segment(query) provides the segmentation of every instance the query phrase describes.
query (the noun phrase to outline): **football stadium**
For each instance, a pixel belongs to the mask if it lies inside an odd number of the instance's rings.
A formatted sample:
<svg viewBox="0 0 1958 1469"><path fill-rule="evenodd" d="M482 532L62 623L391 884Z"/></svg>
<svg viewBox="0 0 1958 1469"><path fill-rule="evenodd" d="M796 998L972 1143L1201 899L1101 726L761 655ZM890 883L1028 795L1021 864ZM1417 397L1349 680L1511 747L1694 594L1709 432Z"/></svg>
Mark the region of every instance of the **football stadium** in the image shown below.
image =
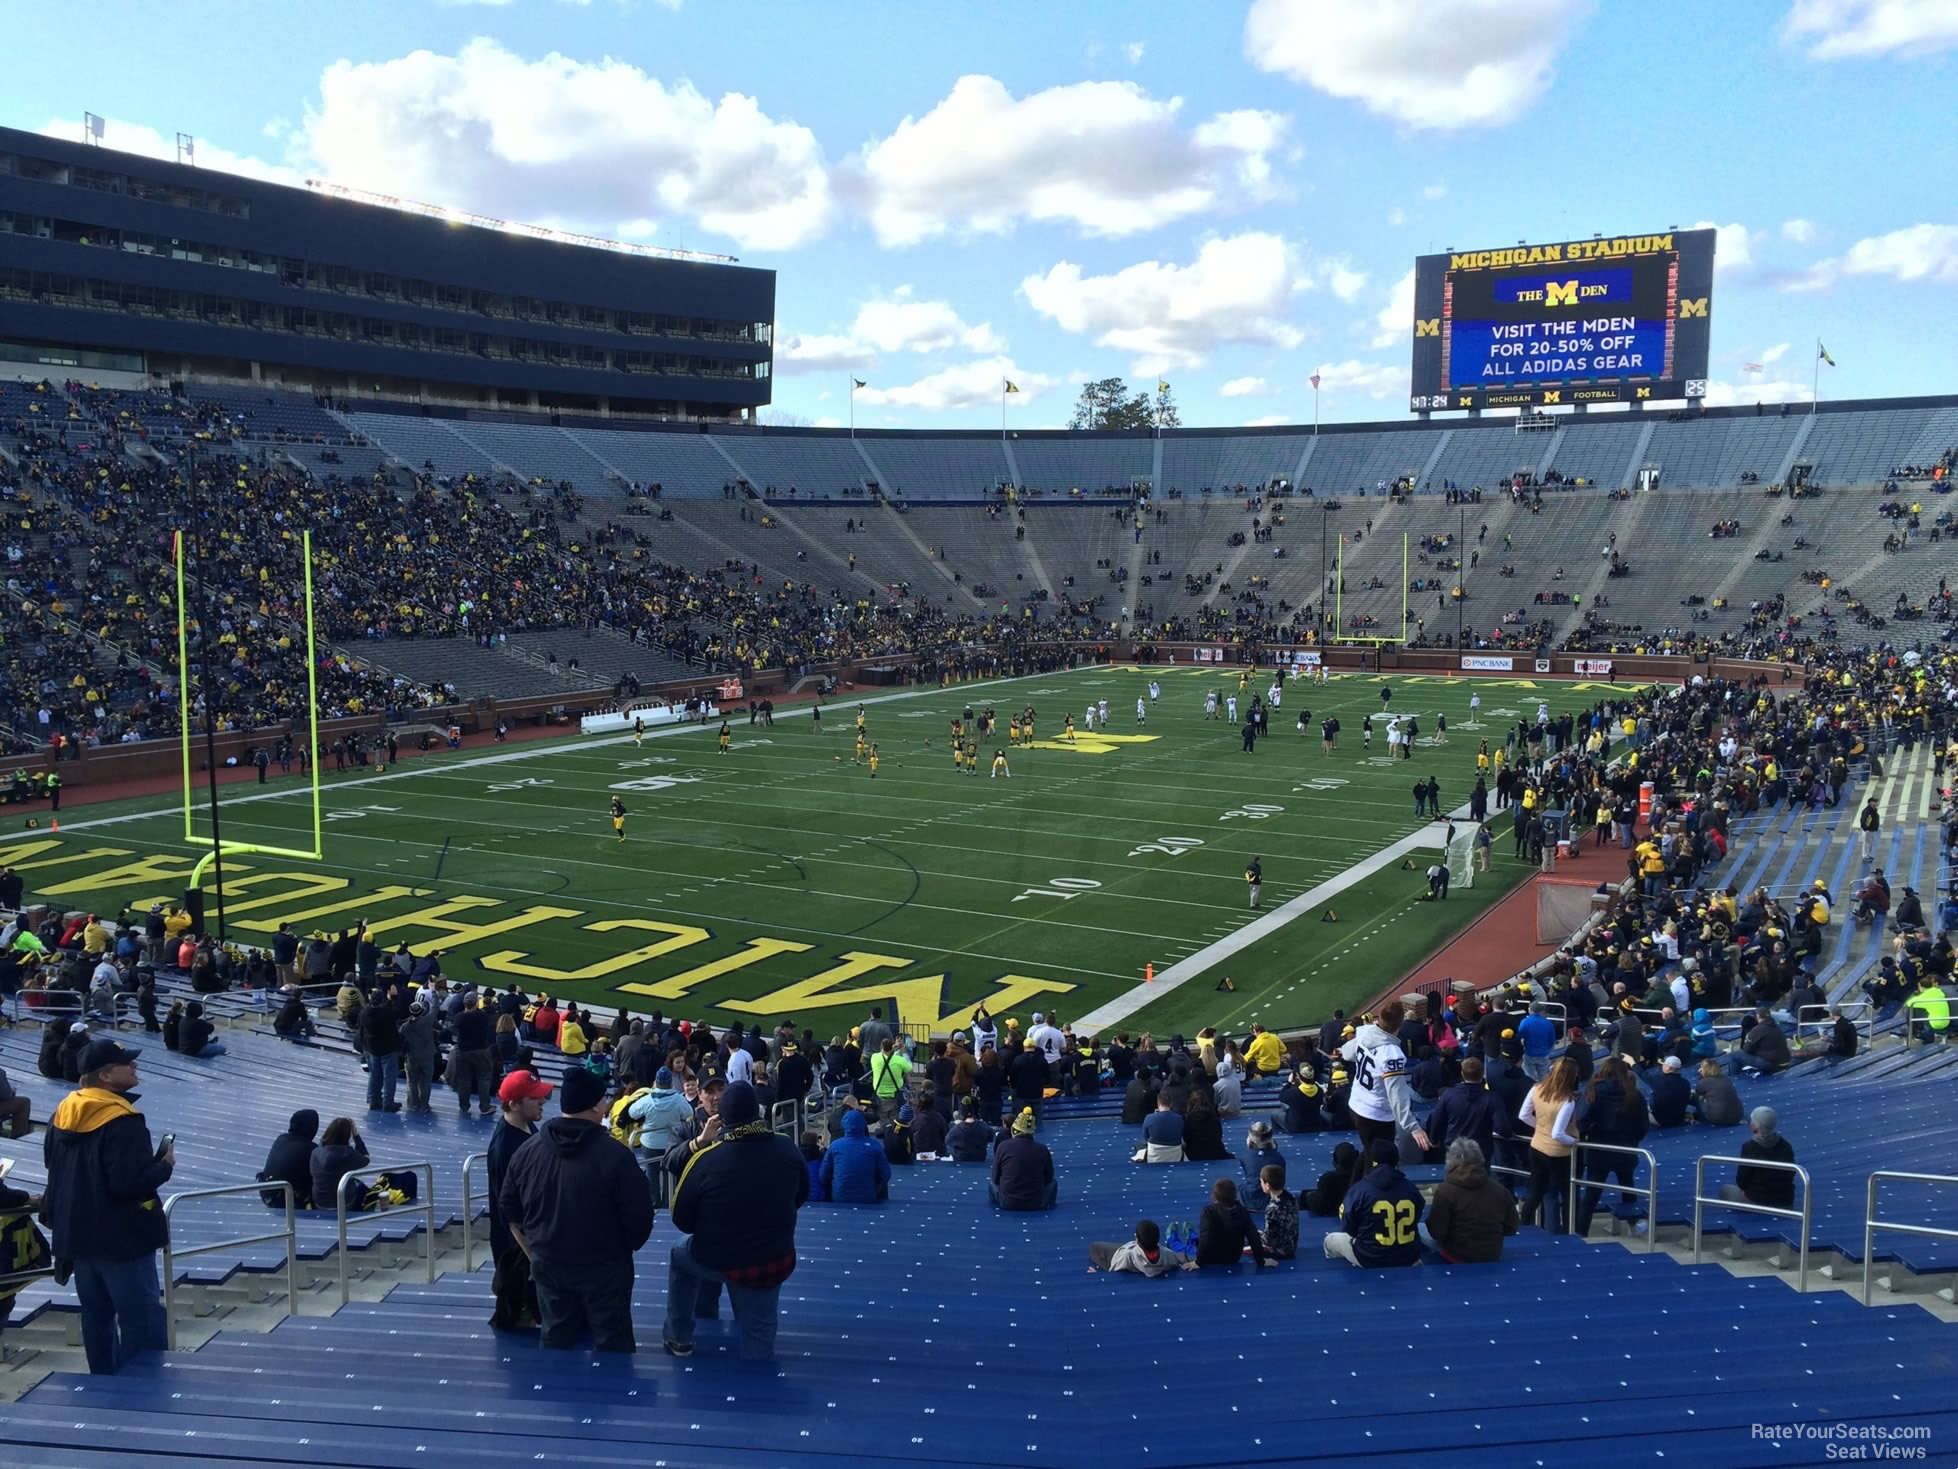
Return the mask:
<svg viewBox="0 0 1958 1469"><path fill-rule="evenodd" d="M300 32L239 98L200 99L162 31L129 100L65 60L0 112L0 690L0 1460L9 1465L499 1463L1139 1465L1155 1461L1789 1466L1864 1457L1958 1464L1958 1148L1949 1125L1958 912L1952 490L1958 403L1921 327L1950 315L1958 230L1896 214L1825 148L1843 212L1813 220L1710 157L1543 208L1507 165L1546 145L1594 174L1602 121L1551 145L1522 135L1604 75L1691 90L1654 68L1683 15L1551 4L1527 39L1475 0L1412 9L1257 0L1206 20L1028 12L1060 66L1032 71L957 9L916 46L917 90L878 70L892 34L767 6L612 15L432 8L419 43L357 10L342 38ZM1905 100L1958 37L1934 0L1711 20L1777 86ZM800 66L728 53L735 17L793 38ZM41 125L56 82L88 83L109 111ZM819 72L864 88L847 110L810 87ZM1318 189L1347 221L1285 222Z"/></svg>

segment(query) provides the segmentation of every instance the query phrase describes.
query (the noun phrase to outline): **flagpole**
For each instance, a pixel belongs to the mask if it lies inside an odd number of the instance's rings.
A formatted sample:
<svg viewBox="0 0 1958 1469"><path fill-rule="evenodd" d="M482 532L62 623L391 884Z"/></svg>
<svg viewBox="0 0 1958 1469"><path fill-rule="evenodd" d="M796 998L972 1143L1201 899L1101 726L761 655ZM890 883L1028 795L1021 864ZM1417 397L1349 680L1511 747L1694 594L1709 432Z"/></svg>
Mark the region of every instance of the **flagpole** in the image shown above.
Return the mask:
<svg viewBox="0 0 1958 1469"><path fill-rule="evenodd" d="M849 426L850 437L854 440L854 395L856 390L854 377L850 375L847 379L850 385L848 393L849 401Z"/></svg>
<svg viewBox="0 0 1958 1469"><path fill-rule="evenodd" d="M1315 438L1319 431L1319 388L1315 380L1313 387L1314 395L1314 414L1313 431Z"/></svg>
<svg viewBox="0 0 1958 1469"><path fill-rule="evenodd" d="M1811 403L1811 415L1816 414L1818 410L1819 396L1819 370L1824 345L1818 337L1816 344L1816 351L1812 365L1813 381Z"/></svg>

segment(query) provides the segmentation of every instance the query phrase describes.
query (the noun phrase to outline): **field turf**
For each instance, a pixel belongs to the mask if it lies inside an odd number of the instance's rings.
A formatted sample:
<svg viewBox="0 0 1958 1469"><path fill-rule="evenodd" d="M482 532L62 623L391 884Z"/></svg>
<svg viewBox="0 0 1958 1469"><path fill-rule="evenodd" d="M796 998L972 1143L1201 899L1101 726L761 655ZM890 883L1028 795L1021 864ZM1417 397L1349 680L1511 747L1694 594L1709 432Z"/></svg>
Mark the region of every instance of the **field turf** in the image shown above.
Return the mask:
<svg viewBox="0 0 1958 1469"><path fill-rule="evenodd" d="M735 720L731 751L719 754L713 725L632 737L575 737L417 758L386 773L325 773L325 861L235 855L225 863L226 920L234 942L264 943L282 918L306 933L370 921L383 943L442 948L449 975L544 990L589 1005L742 1020L792 1018L827 1035L895 1003L904 1022L949 1029L981 1001L1026 1023L1036 1008L1074 1020L1133 994L1142 1007L1096 1026L1187 1032L1203 1024L1300 1025L1378 993L1522 878L1501 821L1493 871L1443 904L1419 902L1428 852L1363 879L1227 955L1214 947L1249 922L1244 863L1263 858L1265 915L1416 830L1410 786L1433 773L1452 811L1472 787L1475 744L1545 697L1554 710L1592 701L1605 686L1340 675L1327 685L1288 681L1268 739L1246 755L1236 725L1203 717L1205 690L1236 691L1237 669L1096 667L1067 673L866 695L866 725L882 756L876 776L853 761L855 698L779 712L772 729ZM59 832L17 831L0 851L26 877L30 898L103 912L178 897L196 855L169 800L77 809ZM227 840L301 846L310 806L299 778L226 788L220 814ZM1360 716L1379 711L1386 686L1395 712L1419 716L1423 740L1412 761L1387 762L1383 734L1361 749ZM976 777L953 770L948 723L969 705L1000 716ZM1011 709L1036 708L1039 744L1007 750L1010 779L989 773ZM1345 725L1335 755L1322 754L1317 721L1334 712ZM1108 701L1108 739L1083 727L1089 700ZM615 840L607 806L616 792L628 809L625 842ZM1139 726L1134 705L1154 678L1162 691ZM1468 726L1470 692L1482 693L1481 729ZM1450 743L1426 743L1445 711ZM1073 747L1060 737L1067 713L1078 725ZM1301 704L1313 713L1309 735L1295 728Z"/></svg>

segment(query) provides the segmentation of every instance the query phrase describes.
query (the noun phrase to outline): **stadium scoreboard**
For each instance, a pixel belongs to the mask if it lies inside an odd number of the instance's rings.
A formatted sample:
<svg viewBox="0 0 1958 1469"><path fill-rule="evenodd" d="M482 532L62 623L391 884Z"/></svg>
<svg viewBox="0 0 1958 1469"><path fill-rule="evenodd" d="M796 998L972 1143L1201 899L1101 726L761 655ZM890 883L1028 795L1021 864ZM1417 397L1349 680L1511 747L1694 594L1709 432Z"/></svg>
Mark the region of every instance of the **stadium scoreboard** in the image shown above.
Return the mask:
<svg viewBox="0 0 1958 1469"><path fill-rule="evenodd" d="M1609 237L1422 256L1416 262L1411 408L1420 411L1704 398L1706 386L1715 231L1709 229Z"/></svg>

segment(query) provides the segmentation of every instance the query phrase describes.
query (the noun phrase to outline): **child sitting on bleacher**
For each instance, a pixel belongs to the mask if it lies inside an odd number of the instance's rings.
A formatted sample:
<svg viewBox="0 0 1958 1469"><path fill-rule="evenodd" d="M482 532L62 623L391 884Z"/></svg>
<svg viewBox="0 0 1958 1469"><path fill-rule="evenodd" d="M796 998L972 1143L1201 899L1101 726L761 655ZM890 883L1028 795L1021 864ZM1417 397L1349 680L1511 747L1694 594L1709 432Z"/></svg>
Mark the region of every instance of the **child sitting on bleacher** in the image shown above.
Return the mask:
<svg viewBox="0 0 1958 1469"><path fill-rule="evenodd" d="M1293 1259L1296 1255L1299 1231L1299 1202L1285 1187L1285 1168L1282 1162L1265 1165L1260 1171L1259 1180L1265 1201L1263 1239L1267 1252L1275 1259Z"/></svg>
<svg viewBox="0 0 1958 1469"><path fill-rule="evenodd" d="M1159 1225L1147 1219L1137 1222L1134 1240L1124 1243L1090 1243L1090 1272L1135 1273L1152 1278L1163 1276L1186 1262L1186 1256L1162 1248Z"/></svg>
<svg viewBox="0 0 1958 1469"><path fill-rule="evenodd" d="M1357 1147L1351 1141L1341 1141L1333 1150L1330 1170L1321 1175L1316 1186L1307 1193L1303 1200L1305 1211L1315 1217L1337 1217L1341 1212L1354 1164L1358 1157Z"/></svg>

